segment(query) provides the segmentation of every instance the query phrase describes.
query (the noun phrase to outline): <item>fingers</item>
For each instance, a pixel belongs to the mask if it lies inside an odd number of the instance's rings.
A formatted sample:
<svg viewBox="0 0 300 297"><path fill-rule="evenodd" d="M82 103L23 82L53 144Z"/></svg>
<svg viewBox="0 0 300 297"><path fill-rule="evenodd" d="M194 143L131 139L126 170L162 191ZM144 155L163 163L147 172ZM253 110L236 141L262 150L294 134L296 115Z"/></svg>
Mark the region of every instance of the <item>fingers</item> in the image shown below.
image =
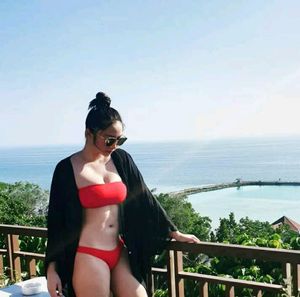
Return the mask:
<svg viewBox="0 0 300 297"><path fill-rule="evenodd" d="M186 241L189 243L200 243L200 241L197 237L193 235L187 234L186 237Z"/></svg>
<svg viewBox="0 0 300 297"><path fill-rule="evenodd" d="M57 295L59 296L63 296L62 291L62 285L60 279L57 284L57 292L58 290Z"/></svg>
<svg viewBox="0 0 300 297"><path fill-rule="evenodd" d="M55 282L50 284L49 282L48 284L48 291L51 297L63 296L62 289L61 281L59 280L57 280L56 284Z"/></svg>
<svg viewBox="0 0 300 297"><path fill-rule="evenodd" d="M196 243L200 243L200 241L197 237L193 235L193 242Z"/></svg>

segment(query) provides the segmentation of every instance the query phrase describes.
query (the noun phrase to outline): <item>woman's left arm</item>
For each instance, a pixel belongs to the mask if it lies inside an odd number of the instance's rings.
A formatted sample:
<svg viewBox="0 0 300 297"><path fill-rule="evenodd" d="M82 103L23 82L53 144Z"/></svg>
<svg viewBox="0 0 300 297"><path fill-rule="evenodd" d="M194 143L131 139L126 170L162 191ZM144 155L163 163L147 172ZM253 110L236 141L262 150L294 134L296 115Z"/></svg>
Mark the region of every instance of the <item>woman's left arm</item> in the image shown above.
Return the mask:
<svg viewBox="0 0 300 297"><path fill-rule="evenodd" d="M145 200L148 204L147 207L148 211L152 210L152 214L151 218L154 220L149 224L155 228L155 221L162 235L163 233L170 238L177 241L195 243L199 243L200 241L195 235L191 234L185 234L179 231L175 225L171 220L159 202L152 194L146 185L141 174L139 170L135 164L131 156L127 152L127 157L129 161L130 175L135 177L135 181L134 183L138 193L140 190L144 194L143 196L148 198Z"/></svg>

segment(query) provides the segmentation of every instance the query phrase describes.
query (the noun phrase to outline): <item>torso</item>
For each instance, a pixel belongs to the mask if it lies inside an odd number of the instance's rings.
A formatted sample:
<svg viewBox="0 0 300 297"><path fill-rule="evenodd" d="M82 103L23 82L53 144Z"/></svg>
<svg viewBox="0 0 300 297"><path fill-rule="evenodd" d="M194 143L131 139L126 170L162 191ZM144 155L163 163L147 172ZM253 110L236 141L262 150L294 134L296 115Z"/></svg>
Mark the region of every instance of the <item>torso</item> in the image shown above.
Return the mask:
<svg viewBox="0 0 300 297"><path fill-rule="evenodd" d="M108 205L96 208L83 208L83 223L79 241L79 245L92 247L109 250L114 248L118 242L119 227L118 218L118 205ZM71 156L70 160L72 165L75 179L78 190L84 187L97 184L104 184L122 181L117 171L111 158L109 160L106 164L98 162L85 162L80 158L79 153L76 153Z"/></svg>

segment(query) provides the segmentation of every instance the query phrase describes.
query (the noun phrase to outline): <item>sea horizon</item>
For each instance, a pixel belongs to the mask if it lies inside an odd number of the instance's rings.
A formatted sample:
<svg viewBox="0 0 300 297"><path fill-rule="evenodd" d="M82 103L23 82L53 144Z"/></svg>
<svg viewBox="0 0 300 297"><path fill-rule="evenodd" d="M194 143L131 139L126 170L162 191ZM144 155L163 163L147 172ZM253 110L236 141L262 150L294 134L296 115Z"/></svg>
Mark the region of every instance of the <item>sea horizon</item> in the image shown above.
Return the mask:
<svg viewBox="0 0 300 297"><path fill-rule="evenodd" d="M234 136L230 137L206 138L203 139L199 138L195 139L190 138L184 139L172 139L164 140L160 139L154 140L155 139L146 140L140 139L142 140L133 140L129 138L129 142L132 144L146 144L161 143L165 144L176 143L199 143L197 144L213 142L234 141L232 142L239 141L237 142L246 141L267 141L276 140L274 141L291 140L300 139L300 134L285 134L283 135L268 135L246 136ZM0 144L0 149L8 149L13 148L11 149L22 148L38 148L51 147L74 146L72 147L84 146L84 138L82 142L66 143L56 143L34 144L16 144L18 145L12 144L10 145Z"/></svg>
<svg viewBox="0 0 300 297"><path fill-rule="evenodd" d="M283 181L300 181L300 137L271 137L267 138L255 138L227 139L196 142L181 141L167 142L128 142L121 147L131 154L142 174L146 183L150 189L156 189L155 193L164 193L212 184L233 182L238 178L242 180ZM49 190L54 168L58 161L82 148L84 144L70 145L48 145L28 147L22 147L0 148L0 181L11 183L19 181L28 181L39 185L44 189ZM221 190L210 194L204 193L199 194L197 201L202 201L207 207L198 208L194 195L189 196L189 200L197 211L202 215L216 218L218 216L228 216L228 209L224 207L229 204L237 217L244 212L245 203L253 204L254 200L250 197L243 201L244 205L237 203L240 197L233 194L241 195L233 190L228 197L228 192ZM285 194L285 200L279 198L283 193L278 187L273 190L275 207L280 210L280 206L285 207L290 205L294 210L292 219L300 221L300 210L295 205L294 201L300 197L300 193L291 192L292 198ZM260 213L256 208L252 212L249 205L249 217L253 214L258 215L262 220L266 219L266 210L267 204L262 204ZM253 192L255 198L261 198L262 202L265 194L260 190L259 194ZM229 201L236 201L236 205L231 203ZM270 198L266 203L271 203Z"/></svg>

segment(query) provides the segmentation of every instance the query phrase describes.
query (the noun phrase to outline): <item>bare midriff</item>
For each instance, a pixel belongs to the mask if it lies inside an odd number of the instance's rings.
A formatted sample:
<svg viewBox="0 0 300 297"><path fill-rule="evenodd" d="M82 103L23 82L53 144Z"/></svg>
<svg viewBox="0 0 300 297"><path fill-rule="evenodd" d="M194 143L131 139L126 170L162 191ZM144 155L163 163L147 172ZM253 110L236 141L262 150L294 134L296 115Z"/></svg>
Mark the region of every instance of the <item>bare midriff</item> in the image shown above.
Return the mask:
<svg viewBox="0 0 300 297"><path fill-rule="evenodd" d="M118 242L119 227L118 220L118 205L108 205L103 207L93 208L86 208L83 210L84 214L83 219L83 224L80 237L79 244L81 246L86 246L106 250L112 250L117 246Z"/></svg>

